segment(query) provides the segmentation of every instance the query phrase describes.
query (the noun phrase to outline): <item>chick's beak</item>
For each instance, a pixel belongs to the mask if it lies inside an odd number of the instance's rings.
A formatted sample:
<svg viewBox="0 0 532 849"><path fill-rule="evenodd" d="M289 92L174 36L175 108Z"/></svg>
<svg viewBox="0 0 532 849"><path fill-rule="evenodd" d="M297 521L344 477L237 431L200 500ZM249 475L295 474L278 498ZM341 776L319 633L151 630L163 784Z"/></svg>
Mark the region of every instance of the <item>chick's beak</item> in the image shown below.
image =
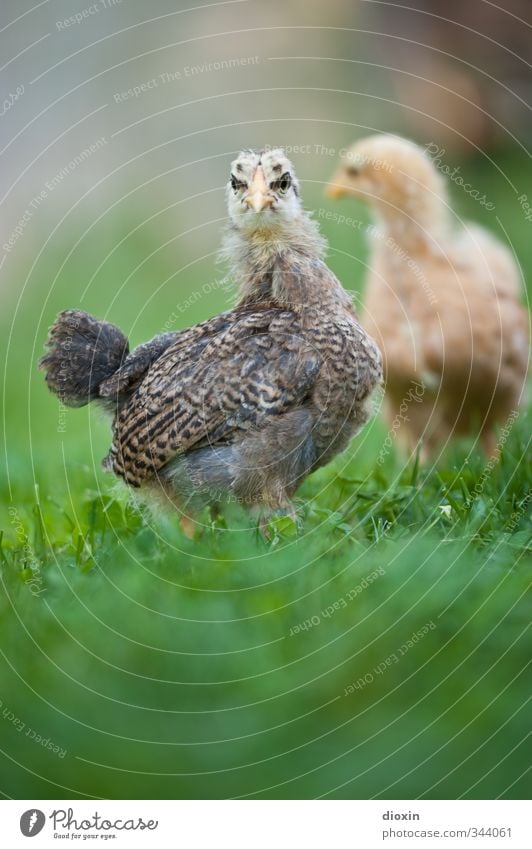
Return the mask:
<svg viewBox="0 0 532 849"><path fill-rule="evenodd" d="M341 170L340 170L335 173L327 186L326 185L325 193L328 198L335 199L343 197L347 194L347 188L344 183L345 176Z"/></svg>
<svg viewBox="0 0 532 849"><path fill-rule="evenodd" d="M267 207L271 206L273 202L273 198L270 193L264 177L264 173L262 167L258 166L252 181L244 198L244 203L256 213L259 213Z"/></svg>

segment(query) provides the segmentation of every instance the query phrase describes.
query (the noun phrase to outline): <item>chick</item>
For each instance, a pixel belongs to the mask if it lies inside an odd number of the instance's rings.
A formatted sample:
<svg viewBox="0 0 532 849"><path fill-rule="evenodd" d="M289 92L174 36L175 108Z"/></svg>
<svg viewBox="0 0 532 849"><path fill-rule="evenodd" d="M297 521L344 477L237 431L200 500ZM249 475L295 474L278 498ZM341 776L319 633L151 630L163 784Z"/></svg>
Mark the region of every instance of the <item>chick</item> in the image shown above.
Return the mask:
<svg viewBox="0 0 532 849"><path fill-rule="evenodd" d="M127 338L114 326L75 310L60 314L48 337L49 352L40 360L49 387L67 404L75 406L98 400L114 413L112 446L103 464L131 487L163 492L188 519L186 530L191 531L196 511L232 499L260 512L263 530L273 511L292 512L291 497L305 477L341 451L369 416L369 395L382 378L381 358L377 345L360 326L350 298L322 259L325 245L315 223L301 206L299 185L292 165L280 149L258 152L244 150L232 164L227 190L229 225L222 250L240 290L236 307L188 329L164 334L128 353Z"/></svg>
<svg viewBox="0 0 532 849"><path fill-rule="evenodd" d="M516 410L522 398L529 354L528 315L520 303L520 272L510 252L484 229L468 222L455 230L444 181L426 151L411 142L393 135L370 136L353 144L327 188L329 197L338 198L347 195L363 199L372 207L376 225L369 228L370 255L365 294L364 327L377 340L383 354L386 389L384 412L391 426L400 422L396 437L409 452L422 440L422 456L426 458L454 435L479 435L486 452L492 453L496 448L495 426Z"/></svg>

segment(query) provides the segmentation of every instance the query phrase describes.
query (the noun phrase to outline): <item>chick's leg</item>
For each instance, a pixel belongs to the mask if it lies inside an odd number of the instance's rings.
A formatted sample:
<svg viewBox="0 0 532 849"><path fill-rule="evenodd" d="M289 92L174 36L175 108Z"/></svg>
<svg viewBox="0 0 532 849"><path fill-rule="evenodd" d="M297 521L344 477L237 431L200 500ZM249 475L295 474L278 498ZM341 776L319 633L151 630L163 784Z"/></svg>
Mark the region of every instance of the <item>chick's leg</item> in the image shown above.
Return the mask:
<svg viewBox="0 0 532 849"><path fill-rule="evenodd" d="M182 513L179 521L182 533L189 539L192 540L197 536L200 526L189 514Z"/></svg>
<svg viewBox="0 0 532 849"><path fill-rule="evenodd" d="M312 436L315 416L307 409L299 409L276 417L261 429L243 432L233 444L204 447L172 461L160 473L160 481L168 499L178 511L183 532L190 537L197 536L199 525L193 518L206 505L215 510L219 504L235 502L252 509L259 517L259 525L263 534L270 519L276 515L289 515L296 520L296 515L290 499L297 487L310 471L315 461L316 453Z"/></svg>
<svg viewBox="0 0 532 849"><path fill-rule="evenodd" d="M298 486L311 470L316 458L316 452L312 434L314 425L314 416L309 409L299 409L280 416L260 430L247 433L236 448L235 453L233 490L238 500L251 506L261 515L260 525L277 513L296 516L290 500Z"/></svg>
<svg viewBox="0 0 532 849"><path fill-rule="evenodd" d="M497 440L495 432L491 428L483 431L480 436L480 440L484 451L489 458L496 458L499 452Z"/></svg>

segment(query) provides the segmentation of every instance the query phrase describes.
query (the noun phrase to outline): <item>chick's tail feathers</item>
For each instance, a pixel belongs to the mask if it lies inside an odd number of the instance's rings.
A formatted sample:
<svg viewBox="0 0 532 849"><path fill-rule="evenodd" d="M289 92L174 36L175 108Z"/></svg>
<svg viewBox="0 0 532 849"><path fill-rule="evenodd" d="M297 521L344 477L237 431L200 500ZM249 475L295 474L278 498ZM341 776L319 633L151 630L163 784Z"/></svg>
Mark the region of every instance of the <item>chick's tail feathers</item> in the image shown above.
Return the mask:
<svg viewBox="0 0 532 849"><path fill-rule="evenodd" d="M39 367L46 372L45 380L50 390L55 393L66 406L80 407L99 397L99 389L102 382L110 378L120 368L129 352L128 340L116 326L79 310L69 310L60 313L50 331L46 345L48 350L39 362Z"/></svg>

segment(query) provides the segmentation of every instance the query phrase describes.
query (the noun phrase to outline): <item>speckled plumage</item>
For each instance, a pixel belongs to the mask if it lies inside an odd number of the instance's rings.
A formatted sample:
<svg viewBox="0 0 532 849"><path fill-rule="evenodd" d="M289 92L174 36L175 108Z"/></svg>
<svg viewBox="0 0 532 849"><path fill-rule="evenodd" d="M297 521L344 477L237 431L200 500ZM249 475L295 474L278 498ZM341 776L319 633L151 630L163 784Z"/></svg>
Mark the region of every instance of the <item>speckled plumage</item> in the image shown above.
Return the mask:
<svg viewBox="0 0 532 849"><path fill-rule="evenodd" d="M249 187L244 190L228 187L230 222L224 250L241 293L235 308L188 329L160 336L133 351L99 385L99 398L108 405L114 405L113 443L103 465L134 487L160 487L179 507L216 502L228 497L264 509L289 508L289 500L302 479L344 448L368 417L368 397L381 378L381 361L377 346L359 324L350 299L322 259L323 242L312 219L301 209L292 168L280 150L265 154L245 153L234 162L232 172ZM269 206L257 213L240 208L257 182ZM290 173L292 181L284 194L275 190L280 174ZM51 351L43 361L44 368L51 369L58 325L51 333ZM59 387L49 383L52 389L62 395ZM294 195L284 204L282 195Z"/></svg>

